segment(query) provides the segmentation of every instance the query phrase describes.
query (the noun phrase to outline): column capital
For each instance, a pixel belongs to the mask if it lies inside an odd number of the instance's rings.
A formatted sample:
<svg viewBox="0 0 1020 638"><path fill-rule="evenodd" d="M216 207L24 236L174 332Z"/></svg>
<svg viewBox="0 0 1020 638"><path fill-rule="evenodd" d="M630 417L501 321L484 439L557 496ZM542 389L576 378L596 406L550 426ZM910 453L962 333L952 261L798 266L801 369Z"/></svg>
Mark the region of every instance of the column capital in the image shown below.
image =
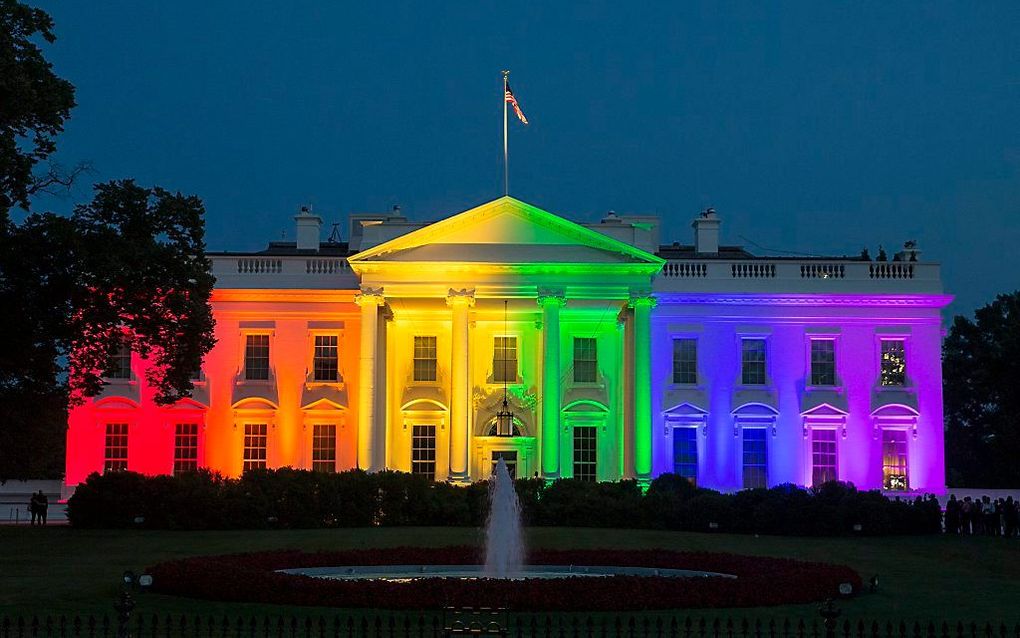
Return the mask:
<svg viewBox="0 0 1020 638"><path fill-rule="evenodd" d="M475 289L463 289L457 290L450 288L446 300L447 305L453 307L473 307L475 303Z"/></svg>
<svg viewBox="0 0 1020 638"><path fill-rule="evenodd" d="M653 308L657 305L657 299L649 293L640 293L632 292L628 302L628 307L633 308L640 306L642 307Z"/></svg>
<svg viewBox="0 0 1020 638"><path fill-rule="evenodd" d="M371 305L381 306L385 303L385 299L383 295L383 287L374 288L362 286L359 293L354 296L355 303L360 306Z"/></svg>
<svg viewBox="0 0 1020 638"><path fill-rule="evenodd" d="M557 305L561 307L566 305L565 293L561 290L553 289L540 289L538 293L537 302L539 306Z"/></svg>

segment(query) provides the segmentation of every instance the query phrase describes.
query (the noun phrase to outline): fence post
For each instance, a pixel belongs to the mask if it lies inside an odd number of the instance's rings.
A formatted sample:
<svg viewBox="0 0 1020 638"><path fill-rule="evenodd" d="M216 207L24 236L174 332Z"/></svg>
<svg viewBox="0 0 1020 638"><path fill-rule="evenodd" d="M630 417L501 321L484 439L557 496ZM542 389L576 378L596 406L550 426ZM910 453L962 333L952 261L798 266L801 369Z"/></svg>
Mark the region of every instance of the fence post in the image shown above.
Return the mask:
<svg viewBox="0 0 1020 638"><path fill-rule="evenodd" d="M836 638L837 619L841 614L841 610L835 607L831 598L826 601L826 604L819 609L819 613L823 619L825 631L825 638Z"/></svg>

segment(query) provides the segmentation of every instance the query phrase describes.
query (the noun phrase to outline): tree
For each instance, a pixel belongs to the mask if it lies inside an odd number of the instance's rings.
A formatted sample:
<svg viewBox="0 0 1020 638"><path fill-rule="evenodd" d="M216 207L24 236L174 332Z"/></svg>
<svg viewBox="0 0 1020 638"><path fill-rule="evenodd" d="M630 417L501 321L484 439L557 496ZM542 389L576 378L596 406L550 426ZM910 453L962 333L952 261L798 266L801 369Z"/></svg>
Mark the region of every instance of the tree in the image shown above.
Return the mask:
<svg viewBox="0 0 1020 638"><path fill-rule="evenodd" d="M51 423L56 413L64 423L66 405L100 393L111 356L124 344L152 361L146 381L157 390L156 402L170 404L191 392L194 373L213 344L213 319L209 299L214 282L205 252L203 210L200 199L155 188L145 188L128 180L96 185L93 202L77 206L69 219L50 213L32 214L0 236L0 333L5 336L5 346L0 352L0 479L37 472L39 450L58 447L63 430Z"/></svg>
<svg viewBox="0 0 1020 638"><path fill-rule="evenodd" d="M152 362L146 380L157 389L156 402L168 404L190 393L192 376L213 344L213 319L208 301L213 283L204 243L204 209L199 198L137 185L129 180L96 185L93 202L77 206L70 217L34 212L18 224L9 213L15 205L30 212L33 195L68 186L88 168L82 164L67 172L52 160L57 138L75 105L73 85L55 75L38 45L55 41L51 16L15 0L0 0L0 319L0 333L5 337L0 352L0 479L58 476L63 464L63 438L67 405L99 393L110 356L122 345L128 345Z"/></svg>
<svg viewBox="0 0 1020 638"><path fill-rule="evenodd" d="M956 317L945 342L943 354L946 443L951 482L960 485L986 487L1020 487L1020 342L1020 290L1009 294L999 295L996 300L975 312L974 320L961 316Z"/></svg>
<svg viewBox="0 0 1020 638"><path fill-rule="evenodd" d="M33 193L66 179L55 167L41 177L35 177L34 170L39 162L47 160L56 148L55 140L75 104L73 85L55 75L33 39L40 38L48 43L54 42L53 21L47 13L14 0L0 0L0 233L9 222L9 210L16 205L29 210L29 199Z"/></svg>

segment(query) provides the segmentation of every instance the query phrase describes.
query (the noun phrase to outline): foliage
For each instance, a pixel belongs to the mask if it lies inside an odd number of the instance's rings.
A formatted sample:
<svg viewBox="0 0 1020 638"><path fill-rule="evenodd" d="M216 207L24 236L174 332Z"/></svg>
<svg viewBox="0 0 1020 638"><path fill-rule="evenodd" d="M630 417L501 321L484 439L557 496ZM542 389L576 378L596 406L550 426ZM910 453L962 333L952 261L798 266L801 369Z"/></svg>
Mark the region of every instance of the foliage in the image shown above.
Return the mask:
<svg viewBox="0 0 1020 638"><path fill-rule="evenodd" d="M204 471L176 476L145 477L131 472L95 473L79 486L67 505L70 524L80 528L139 527L158 529L244 529L423 526L482 526L487 516L487 483L464 486L431 482L420 476L391 471L370 474L357 469L333 474L285 468L249 471L235 480ZM911 503L889 500L878 492L859 492L849 484L830 482L810 491L790 485L726 494L692 487L684 478L666 473L655 480L644 495L636 481L594 483L565 479L546 484L539 479L522 479L515 482L525 523L534 526L640 528L807 536L913 534L938 533L941 529L939 504L919 499Z"/></svg>
<svg viewBox="0 0 1020 638"><path fill-rule="evenodd" d="M1020 413L1020 335L1020 291L1000 295L991 303L976 311L973 320L957 315L944 343L943 360L946 442L951 484L960 486L1014 487L1020 484L1020 429L1016 424L1016 415Z"/></svg>
<svg viewBox="0 0 1020 638"><path fill-rule="evenodd" d="M212 313L209 301L214 281L205 252L203 206L197 197L139 186L130 180L97 184L92 202L77 206L71 217L35 213L0 234L0 332L6 339L0 353L0 437L0 479L39 477L62 456L66 405L100 393L110 357L125 343L153 362L145 381L157 390L156 401L167 405L191 391L191 379L214 342Z"/></svg>
<svg viewBox="0 0 1020 638"><path fill-rule="evenodd" d="M53 73L51 64L46 60L36 42L41 39L47 43L54 43L53 22L47 13L14 0L0 0L0 234L9 223L9 210L15 206L29 209L29 196L41 185L32 172L38 163L47 159L56 149L54 137L60 133L75 104L73 86Z"/></svg>

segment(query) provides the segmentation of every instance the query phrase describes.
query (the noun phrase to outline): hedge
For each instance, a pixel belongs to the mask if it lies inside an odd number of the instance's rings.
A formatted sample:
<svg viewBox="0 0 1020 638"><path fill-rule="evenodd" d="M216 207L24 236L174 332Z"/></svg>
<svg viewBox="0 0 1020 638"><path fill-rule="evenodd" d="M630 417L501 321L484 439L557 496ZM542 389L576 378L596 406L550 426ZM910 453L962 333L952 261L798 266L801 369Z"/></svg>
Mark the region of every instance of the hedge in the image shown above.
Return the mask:
<svg viewBox="0 0 1020 638"><path fill-rule="evenodd" d="M335 474L286 469L249 471L239 478L227 478L205 471L172 476L144 476L130 471L94 474L78 487L68 503L68 518L72 526L83 528L220 529L363 527L368 526L481 526L487 514L487 483L459 486L432 482L420 476L390 471L369 474L358 469ZM857 534L874 535L939 533L941 529L940 507L934 500L892 501L877 491L859 492L853 485L834 481L809 489L786 485L726 494L693 486L680 476L665 474L655 479L644 493L636 481L592 483L568 479L546 483L540 479L521 479L516 482L525 525L632 528L812 536Z"/></svg>

